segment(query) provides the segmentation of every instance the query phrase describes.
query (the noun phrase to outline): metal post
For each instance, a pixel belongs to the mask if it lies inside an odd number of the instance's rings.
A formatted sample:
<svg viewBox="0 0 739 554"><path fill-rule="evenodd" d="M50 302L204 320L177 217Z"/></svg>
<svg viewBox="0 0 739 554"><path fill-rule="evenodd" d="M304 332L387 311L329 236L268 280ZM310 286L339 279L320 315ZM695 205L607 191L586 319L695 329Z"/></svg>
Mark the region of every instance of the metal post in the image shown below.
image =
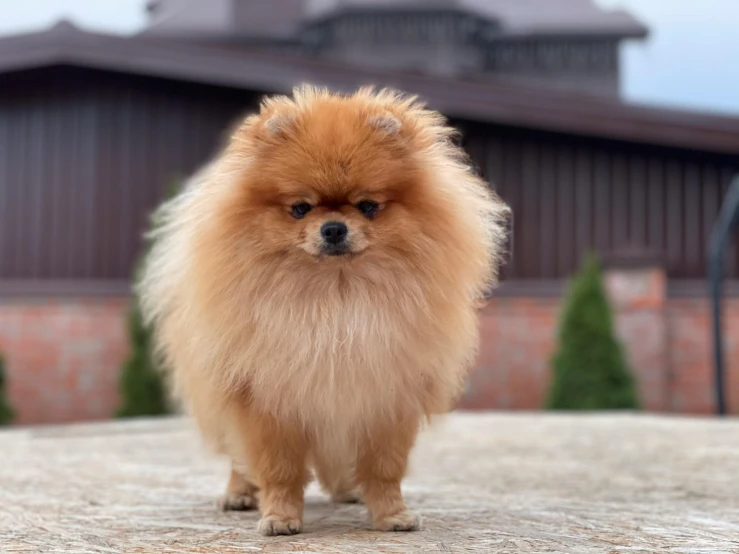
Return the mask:
<svg viewBox="0 0 739 554"><path fill-rule="evenodd" d="M731 183L709 241L709 281L712 299L713 323L713 334L715 385L716 409L718 415L722 416L727 414L725 386L725 380L722 323L721 298L724 263L724 253L727 246L729 236L734 230L739 220L739 175Z"/></svg>
<svg viewBox="0 0 739 554"><path fill-rule="evenodd" d="M723 249L715 250L711 247L711 261L709 271L711 286L713 317L713 336L716 410L717 415L724 416L726 412L724 376L724 361L722 331L721 294L721 289L723 269ZM720 242L717 238L717 249ZM718 255L713 253L718 251Z"/></svg>

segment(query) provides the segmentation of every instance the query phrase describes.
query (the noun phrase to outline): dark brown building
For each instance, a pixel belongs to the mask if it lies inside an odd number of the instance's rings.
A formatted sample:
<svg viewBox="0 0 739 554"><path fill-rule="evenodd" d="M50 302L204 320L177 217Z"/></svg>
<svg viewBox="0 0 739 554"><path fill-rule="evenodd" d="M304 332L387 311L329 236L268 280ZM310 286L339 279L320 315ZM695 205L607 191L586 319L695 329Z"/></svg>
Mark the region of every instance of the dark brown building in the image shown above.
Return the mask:
<svg viewBox="0 0 739 554"><path fill-rule="evenodd" d="M647 251L661 259L668 285L659 312L672 337L685 333L687 353L671 365L661 357L659 364L689 390L697 380L710 387L707 354L690 349L690 336L702 348L708 337L702 301L707 239L731 177L739 171L739 120L628 105L612 100L494 80L476 81L384 72L212 43L187 43L150 36L124 38L83 32L65 23L46 32L0 39L0 348L9 359L11 395L19 405L23 422L102 417L115 408L116 373L127 348L124 321L130 278L147 218L173 180L186 176L212 153L235 118L254 108L264 93L287 92L298 83L309 82L347 91L363 84L387 85L418 94L460 128L475 164L513 208L512 253L497 299L485 310L484 352L497 351L494 375L513 375L497 388L509 396L477 398L470 406L536 408L546 383L546 361L554 332L559 293L586 250L605 254L626 248ZM673 391L652 407L694 412L710 410L710 394L678 402ZM728 275L735 279L739 269L734 252ZM732 332L739 332L739 311L732 309L736 322ZM522 375L530 375L528 384L517 383ZM694 334L683 330L696 321Z"/></svg>
<svg viewBox="0 0 739 554"><path fill-rule="evenodd" d="M170 39L199 40L294 54L379 69L462 77L483 77L491 75L517 82L539 83L614 95L619 91L619 45L625 40L645 38L647 28L626 12L601 10L592 0L331 0L208 0L151 0L148 4L150 20L144 34Z"/></svg>

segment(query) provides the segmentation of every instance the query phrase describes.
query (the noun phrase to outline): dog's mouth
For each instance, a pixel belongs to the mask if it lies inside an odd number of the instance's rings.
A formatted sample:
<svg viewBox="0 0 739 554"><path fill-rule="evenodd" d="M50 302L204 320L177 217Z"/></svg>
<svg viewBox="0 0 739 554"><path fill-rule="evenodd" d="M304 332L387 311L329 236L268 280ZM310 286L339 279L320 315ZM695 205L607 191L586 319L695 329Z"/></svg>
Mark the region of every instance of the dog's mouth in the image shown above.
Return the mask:
<svg viewBox="0 0 739 554"><path fill-rule="evenodd" d="M336 257L349 256L353 254L352 249L346 244L340 244L336 245L330 244L325 244L321 249L321 255L323 256Z"/></svg>

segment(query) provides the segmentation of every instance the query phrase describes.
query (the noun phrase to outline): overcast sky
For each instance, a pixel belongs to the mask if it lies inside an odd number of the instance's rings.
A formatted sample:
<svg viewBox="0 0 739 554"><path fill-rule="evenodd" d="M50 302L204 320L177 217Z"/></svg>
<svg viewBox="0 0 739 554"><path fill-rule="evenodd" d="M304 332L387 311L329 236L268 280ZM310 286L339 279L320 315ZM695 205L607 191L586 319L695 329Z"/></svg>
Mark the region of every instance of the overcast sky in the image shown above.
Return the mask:
<svg viewBox="0 0 739 554"><path fill-rule="evenodd" d="M608 8L623 7L650 26L652 34L648 42L626 46L623 52L623 95L630 100L703 110L739 113L739 0L595 0ZM0 34L16 33L44 28L64 16L86 29L123 33L133 33L145 24L144 0L0 0Z"/></svg>

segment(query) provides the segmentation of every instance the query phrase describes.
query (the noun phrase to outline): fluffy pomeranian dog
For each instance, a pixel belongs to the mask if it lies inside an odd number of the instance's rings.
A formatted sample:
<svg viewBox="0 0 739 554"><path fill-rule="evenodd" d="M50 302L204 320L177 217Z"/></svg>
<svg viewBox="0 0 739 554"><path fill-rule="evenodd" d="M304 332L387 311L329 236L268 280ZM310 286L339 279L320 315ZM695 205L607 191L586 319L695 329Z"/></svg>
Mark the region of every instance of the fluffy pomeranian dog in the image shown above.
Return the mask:
<svg viewBox="0 0 739 554"><path fill-rule="evenodd" d="M415 100L392 91L365 89L346 96L310 87L300 87L292 95L269 98L237 127L219 155L190 180L179 196L163 205L156 214L152 248L138 286L144 314L153 326L177 395L184 400L208 443L232 460L231 478L220 502L223 509L261 508L260 532L266 535L293 534L301 531L304 490L313 473L335 502L364 501L377 530L408 531L420 528L420 517L408 509L401 494L401 483L419 427L432 415L449 411L461 391L478 344L478 303L496 278L508 208L470 168L444 119Z"/></svg>

